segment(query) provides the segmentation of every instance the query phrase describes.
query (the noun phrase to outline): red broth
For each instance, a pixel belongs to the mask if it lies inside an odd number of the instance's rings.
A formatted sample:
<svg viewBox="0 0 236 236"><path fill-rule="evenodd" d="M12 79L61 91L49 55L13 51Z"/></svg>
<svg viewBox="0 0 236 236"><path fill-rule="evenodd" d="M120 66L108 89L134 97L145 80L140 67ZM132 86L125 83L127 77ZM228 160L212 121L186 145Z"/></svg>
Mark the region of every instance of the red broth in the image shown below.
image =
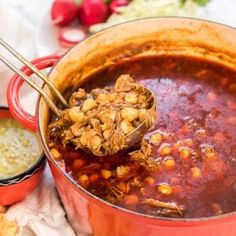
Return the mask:
<svg viewBox="0 0 236 236"><path fill-rule="evenodd" d="M148 171L136 161L131 160L128 153L120 153L115 156L107 157L98 157L75 150L70 146L62 147L59 143L58 147L62 157L59 161L65 164L66 171L80 184L90 192L105 200L117 205L150 215L191 218L211 216L236 211L236 99L235 95L236 89L236 72L219 65L206 61L182 57L152 57L125 63L108 68L94 75L83 87L88 91L93 88L109 86L122 74L129 74L154 92L158 102L157 112L158 116L154 129L146 136L146 140L151 143L153 158L160 163L160 169L156 171ZM182 209L182 214L176 215L172 210L144 203L148 198L175 205ZM129 172L124 178L117 178L117 166L129 166ZM158 133L161 138L160 145L153 145L150 140L150 134Z"/></svg>

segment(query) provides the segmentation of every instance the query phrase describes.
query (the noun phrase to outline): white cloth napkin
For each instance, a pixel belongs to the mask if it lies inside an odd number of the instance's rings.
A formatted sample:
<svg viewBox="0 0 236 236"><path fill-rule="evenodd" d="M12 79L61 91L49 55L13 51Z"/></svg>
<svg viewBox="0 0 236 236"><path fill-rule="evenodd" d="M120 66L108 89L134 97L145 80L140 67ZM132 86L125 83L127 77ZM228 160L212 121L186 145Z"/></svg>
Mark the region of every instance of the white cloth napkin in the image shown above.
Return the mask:
<svg viewBox="0 0 236 236"><path fill-rule="evenodd" d="M62 207L56 192L55 186L50 173L48 169L45 170L42 181L35 191L24 200L10 207L6 215L9 220L15 220L20 227L20 235L25 236L43 236L47 235L54 236L76 236L66 220L64 211Z"/></svg>

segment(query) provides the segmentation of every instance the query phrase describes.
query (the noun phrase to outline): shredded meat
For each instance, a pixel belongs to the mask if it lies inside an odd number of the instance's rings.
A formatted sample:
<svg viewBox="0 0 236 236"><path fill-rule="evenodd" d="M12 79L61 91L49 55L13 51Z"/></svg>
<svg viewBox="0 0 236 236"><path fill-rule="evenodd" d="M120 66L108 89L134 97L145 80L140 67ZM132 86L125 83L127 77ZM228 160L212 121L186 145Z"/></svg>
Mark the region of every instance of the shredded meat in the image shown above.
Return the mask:
<svg viewBox="0 0 236 236"><path fill-rule="evenodd" d="M137 161L149 171L158 171L160 168L160 163L152 157L152 149L150 144L144 139L142 139L141 146L142 147L138 150L134 151L130 153L130 158L135 161Z"/></svg>
<svg viewBox="0 0 236 236"><path fill-rule="evenodd" d="M146 199L142 201L142 204L146 204L150 206L152 206L156 208L160 208L165 210L166 211L170 211L169 213L175 214L181 216L183 215L184 209L182 206L178 206L176 203L170 202L165 202L153 199ZM160 214L160 213L161 212L157 213ZM164 213L163 211L162 215Z"/></svg>

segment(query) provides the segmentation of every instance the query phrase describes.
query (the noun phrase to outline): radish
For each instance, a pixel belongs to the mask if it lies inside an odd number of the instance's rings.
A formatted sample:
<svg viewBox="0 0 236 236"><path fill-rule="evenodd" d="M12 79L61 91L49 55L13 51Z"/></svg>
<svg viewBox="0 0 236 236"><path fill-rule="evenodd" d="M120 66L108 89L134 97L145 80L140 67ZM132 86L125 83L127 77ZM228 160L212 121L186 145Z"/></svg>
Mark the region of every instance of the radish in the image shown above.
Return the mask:
<svg viewBox="0 0 236 236"><path fill-rule="evenodd" d="M128 0L112 0L110 4L109 5L109 9L111 13L118 13L120 12L116 9L122 6L124 6L128 5L130 1Z"/></svg>
<svg viewBox="0 0 236 236"><path fill-rule="evenodd" d="M78 13L78 6L75 2L74 0L55 0L52 5L51 12L51 18L54 24L61 27L69 24L77 17Z"/></svg>
<svg viewBox="0 0 236 236"><path fill-rule="evenodd" d="M79 12L79 19L82 24L86 26L90 26L94 24L103 22L107 19L108 15L108 7L105 2L104 0L83 0L82 4L80 5Z"/></svg>
<svg viewBox="0 0 236 236"><path fill-rule="evenodd" d="M63 48L68 49L72 48L75 44L73 44L63 41L59 41L60 46Z"/></svg>
<svg viewBox="0 0 236 236"><path fill-rule="evenodd" d="M87 35L85 31L83 29L79 28L65 28L61 29L59 37L59 42L62 47L66 48L70 48L74 46L76 44L80 42L84 39L85 39Z"/></svg>

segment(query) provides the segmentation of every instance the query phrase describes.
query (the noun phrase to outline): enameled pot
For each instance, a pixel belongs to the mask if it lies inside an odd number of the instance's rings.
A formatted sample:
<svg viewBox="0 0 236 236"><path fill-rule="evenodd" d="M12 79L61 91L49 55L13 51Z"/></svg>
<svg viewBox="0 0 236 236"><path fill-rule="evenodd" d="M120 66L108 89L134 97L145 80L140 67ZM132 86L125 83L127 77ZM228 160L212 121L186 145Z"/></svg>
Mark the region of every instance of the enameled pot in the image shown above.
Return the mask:
<svg viewBox="0 0 236 236"><path fill-rule="evenodd" d="M10 205L17 202L22 200L28 196L36 187L39 184L41 177L43 171L45 166L45 158L44 154L41 154L41 155L36 163L27 170L24 172L16 176L10 177L11 178L0 179L0 205ZM0 107L0 119L9 118L13 118L7 107Z"/></svg>
<svg viewBox="0 0 236 236"><path fill-rule="evenodd" d="M130 22L109 28L90 37L73 48L59 60L56 56L40 59L33 62L40 69L51 66L56 63L49 74L50 78L60 91L77 88L85 81L88 76L105 67L124 61L143 56L168 55L182 55L202 58L222 64L231 68L236 68L236 30L216 23L184 18L151 18ZM18 92L23 80L15 75L8 86L8 101L12 114L27 127L39 132L59 194L66 210L69 220L77 232L101 236L155 236L183 236L187 235L198 236L236 236L236 212L214 217L191 219L174 219L150 216L124 209L106 202L89 193L81 187L53 160L46 143L46 128L52 113L43 100L39 99L35 116L32 117L21 108L18 98ZM45 85L43 90L55 99ZM31 74L30 70L23 68L24 73Z"/></svg>

